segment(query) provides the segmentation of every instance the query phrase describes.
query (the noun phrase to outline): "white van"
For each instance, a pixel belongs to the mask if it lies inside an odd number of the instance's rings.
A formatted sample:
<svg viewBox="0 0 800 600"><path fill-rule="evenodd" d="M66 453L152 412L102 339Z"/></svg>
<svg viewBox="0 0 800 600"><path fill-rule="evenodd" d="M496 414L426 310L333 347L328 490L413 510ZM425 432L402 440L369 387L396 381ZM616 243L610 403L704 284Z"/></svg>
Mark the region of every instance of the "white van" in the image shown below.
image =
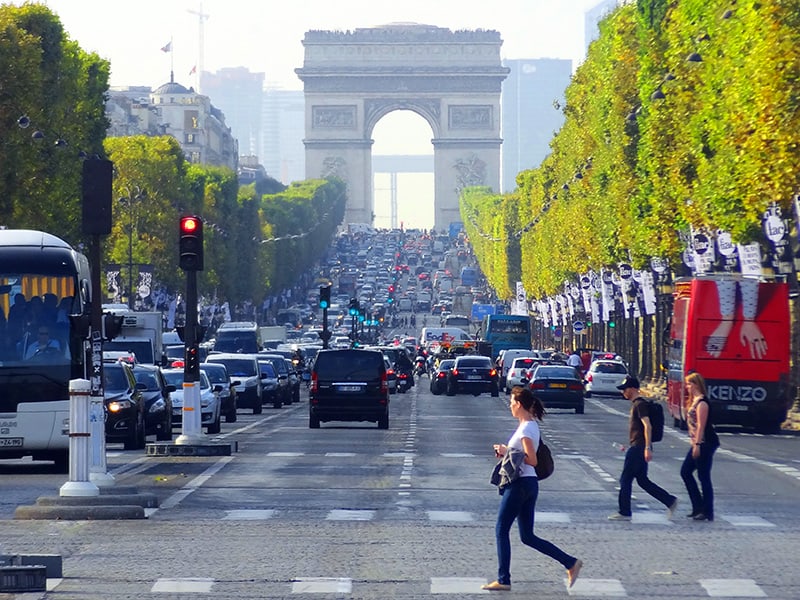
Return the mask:
<svg viewBox="0 0 800 600"><path fill-rule="evenodd" d="M454 327L423 327L420 338L420 346L428 346L433 343L441 343L444 341L452 342L453 341L469 341L473 339L467 332L460 328Z"/></svg>

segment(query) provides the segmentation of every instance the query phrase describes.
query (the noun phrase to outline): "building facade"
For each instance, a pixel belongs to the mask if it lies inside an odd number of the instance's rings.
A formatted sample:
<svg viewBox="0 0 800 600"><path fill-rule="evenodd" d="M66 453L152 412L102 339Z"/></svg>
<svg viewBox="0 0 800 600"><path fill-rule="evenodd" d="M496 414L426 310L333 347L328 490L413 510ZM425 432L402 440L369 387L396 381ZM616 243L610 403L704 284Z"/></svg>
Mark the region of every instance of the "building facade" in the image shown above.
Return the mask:
<svg viewBox="0 0 800 600"><path fill-rule="evenodd" d="M187 88L172 79L154 90L142 87L111 88L106 106L106 115L110 122L108 136L149 135L171 135L178 141L188 161L193 163L227 167L238 171L238 144L225 120L224 112L212 105L210 97L196 93L193 88Z"/></svg>

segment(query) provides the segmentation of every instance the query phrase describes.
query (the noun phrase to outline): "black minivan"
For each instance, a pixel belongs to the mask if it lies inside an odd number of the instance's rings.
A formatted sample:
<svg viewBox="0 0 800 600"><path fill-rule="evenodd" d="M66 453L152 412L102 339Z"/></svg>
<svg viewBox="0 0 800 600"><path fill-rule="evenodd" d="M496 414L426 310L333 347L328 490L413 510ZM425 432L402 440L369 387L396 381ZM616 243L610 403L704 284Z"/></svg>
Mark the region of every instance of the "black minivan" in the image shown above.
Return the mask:
<svg viewBox="0 0 800 600"><path fill-rule="evenodd" d="M377 350L357 349L329 349L318 352L311 371L311 379L309 411L309 428L319 428L322 421L368 421L377 422L379 429L389 429L389 395L386 370L383 353Z"/></svg>

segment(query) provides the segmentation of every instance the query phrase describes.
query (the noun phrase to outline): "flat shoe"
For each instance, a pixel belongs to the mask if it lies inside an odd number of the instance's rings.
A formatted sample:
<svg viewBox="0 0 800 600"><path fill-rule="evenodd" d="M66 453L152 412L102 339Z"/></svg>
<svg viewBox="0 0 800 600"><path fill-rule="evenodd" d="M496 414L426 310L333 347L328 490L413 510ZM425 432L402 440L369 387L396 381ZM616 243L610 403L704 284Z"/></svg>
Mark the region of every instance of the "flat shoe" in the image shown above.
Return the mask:
<svg viewBox="0 0 800 600"><path fill-rule="evenodd" d="M568 578L568 588L572 588L575 582L578 578L580 571L583 565L582 561L579 558L571 568L567 570Z"/></svg>
<svg viewBox="0 0 800 600"><path fill-rule="evenodd" d="M706 514L702 513L697 513L693 518L693 520L698 521L713 521L713 516L707 516Z"/></svg>
<svg viewBox="0 0 800 600"><path fill-rule="evenodd" d="M503 584L497 581L493 581L492 583L482 585L481 589L485 590L496 591L511 591L511 584Z"/></svg>

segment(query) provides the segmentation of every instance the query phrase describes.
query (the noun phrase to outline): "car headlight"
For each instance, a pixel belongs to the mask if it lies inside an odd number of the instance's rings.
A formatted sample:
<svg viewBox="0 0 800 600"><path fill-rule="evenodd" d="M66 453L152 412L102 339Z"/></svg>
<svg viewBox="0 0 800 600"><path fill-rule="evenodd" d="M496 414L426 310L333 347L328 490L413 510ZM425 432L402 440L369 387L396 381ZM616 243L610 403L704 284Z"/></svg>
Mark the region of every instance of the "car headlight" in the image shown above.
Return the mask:
<svg viewBox="0 0 800 600"><path fill-rule="evenodd" d="M153 413L159 412L165 410L165 403L163 399L159 398L151 405L148 412Z"/></svg>
<svg viewBox="0 0 800 600"><path fill-rule="evenodd" d="M115 413L121 411L129 409L133 407L133 403L128 400L121 400L119 401L113 401L108 403L108 408L109 412Z"/></svg>

